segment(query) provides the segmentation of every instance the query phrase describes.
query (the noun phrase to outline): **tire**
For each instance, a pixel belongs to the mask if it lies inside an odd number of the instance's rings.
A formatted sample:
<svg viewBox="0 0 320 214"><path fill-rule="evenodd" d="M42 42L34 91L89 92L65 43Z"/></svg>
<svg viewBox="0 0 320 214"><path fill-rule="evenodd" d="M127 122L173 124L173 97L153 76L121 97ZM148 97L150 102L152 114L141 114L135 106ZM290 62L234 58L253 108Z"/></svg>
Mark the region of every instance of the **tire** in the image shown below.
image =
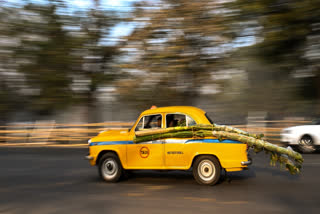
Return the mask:
<svg viewBox="0 0 320 214"><path fill-rule="evenodd" d="M221 173L221 167L219 162L217 158L210 156L204 155L206 156L201 156L196 159L193 165L193 175L198 184L205 185L213 185L217 183L219 181Z"/></svg>
<svg viewBox="0 0 320 214"><path fill-rule="evenodd" d="M306 153L311 153L315 152L316 148L315 148L313 139L312 138L310 135L304 135L304 137L303 135L299 141L299 143L298 147L301 152Z"/></svg>
<svg viewBox="0 0 320 214"><path fill-rule="evenodd" d="M109 152L109 153L104 154L101 158L99 162L98 169L101 179L107 182L115 182L119 181L120 178L123 173L123 169L120 161L117 155L113 153Z"/></svg>

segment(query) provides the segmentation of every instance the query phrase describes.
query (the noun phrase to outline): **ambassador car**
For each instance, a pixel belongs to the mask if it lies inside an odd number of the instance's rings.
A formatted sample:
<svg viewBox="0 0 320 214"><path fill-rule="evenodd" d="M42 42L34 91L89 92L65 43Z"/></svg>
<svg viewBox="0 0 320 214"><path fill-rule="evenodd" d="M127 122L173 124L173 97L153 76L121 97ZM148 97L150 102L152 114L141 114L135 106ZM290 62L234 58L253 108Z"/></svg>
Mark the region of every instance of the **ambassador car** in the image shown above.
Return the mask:
<svg viewBox="0 0 320 214"><path fill-rule="evenodd" d="M183 138L170 138L138 143L134 142L135 133L142 130L155 129L163 129L168 127L185 126L192 126L198 124L212 124L212 122L204 111L196 107L180 106L170 107L152 108L141 113L131 129L115 130L106 131L102 132L97 136L89 140L89 155L85 157L87 158L92 166L97 166L99 174L104 181L111 182L116 182L129 170L187 170L192 169L195 180L200 184L213 185L219 180L221 170L224 169L228 172L235 171L240 171L246 168L252 162L248 160L247 151L247 145L241 142L226 139L221 141L213 137L204 137L203 139Z"/></svg>

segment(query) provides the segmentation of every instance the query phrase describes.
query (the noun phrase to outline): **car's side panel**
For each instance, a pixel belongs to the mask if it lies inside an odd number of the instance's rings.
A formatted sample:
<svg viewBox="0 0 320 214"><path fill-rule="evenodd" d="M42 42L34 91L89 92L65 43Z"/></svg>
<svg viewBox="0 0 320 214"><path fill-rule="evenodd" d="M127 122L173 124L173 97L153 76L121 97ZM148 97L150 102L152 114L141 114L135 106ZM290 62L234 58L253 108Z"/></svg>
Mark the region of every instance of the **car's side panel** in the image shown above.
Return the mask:
<svg viewBox="0 0 320 214"><path fill-rule="evenodd" d="M185 151L188 155L186 156L190 158L186 161L188 162L188 167L191 167L192 162L193 158L192 159L189 157L194 157L198 155L207 154L211 154L215 156L219 159L221 166L226 169L239 168L244 168L241 164L242 161L248 161L248 158L246 150L247 146L246 144L238 143L207 143L203 142L205 143L193 143L188 145L188 143L186 144Z"/></svg>
<svg viewBox="0 0 320 214"><path fill-rule="evenodd" d="M281 142L286 143L288 143L290 145L294 145L298 144L298 141L299 135L295 134L295 135L293 134L281 133Z"/></svg>
<svg viewBox="0 0 320 214"><path fill-rule="evenodd" d="M315 135L314 144L316 145L320 145L320 133L316 133Z"/></svg>
<svg viewBox="0 0 320 214"><path fill-rule="evenodd" d="M185 152L185 142L189 139L167 139L165 140L164 149L164 156L165 164L166 168L179 168L186 169L188 164L187 165L187 160Z"/></svg>
<svg viewBox="0 0 320 214"><path fill-rule="evenodd" d="M226 140L221 142L217 139L200 139L198 140L191 140L186 142L184 146L184 151L186 164L186 168L190 168L194 157L201 155L212 155L216 156L219 160L222 167L227 169L243 167L241 164L242 161L247 161L248 159L247 153L246 148L247 150L247 145L236 141L232 141Z"/></svg>
<svg viewBox="0 0 320 214"><path fill-rule="evenodd" d="M163 152L164 146L162 142L163 141L149 141L151 142L147 142L138 144L128 144L127 147L127 163L125 168L128 169L163 169L164 167L164 150Z"/></svg>
<svg viewBox="0 0 320 214"><path fill-rule="evenodd" d="M225 140L221 142L217 139L196 139L198 140L190 139L167 139L165 145L165 157L166 169L189 169L195 156L202 155L212 155L216 156L219 160L223 168L230 169L234 169L241 170L244 166L240 165L242 161L248 161L247 150L247 145L236 141Z"/></svg>

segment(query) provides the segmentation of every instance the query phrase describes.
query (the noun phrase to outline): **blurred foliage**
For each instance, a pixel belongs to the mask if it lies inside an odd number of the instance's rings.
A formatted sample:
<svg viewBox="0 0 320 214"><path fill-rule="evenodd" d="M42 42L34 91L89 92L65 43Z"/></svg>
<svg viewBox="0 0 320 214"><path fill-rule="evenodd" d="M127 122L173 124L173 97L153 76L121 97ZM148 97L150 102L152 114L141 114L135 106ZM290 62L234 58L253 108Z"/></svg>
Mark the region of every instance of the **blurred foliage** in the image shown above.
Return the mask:
<svg viewBox="0 0 320 214"><path fill-rule="evenodd" d="M144 1L136 4L134 14L128 21L135 23L136 27L132 33L126 39L123 49L131 58L121 65L122 69L143 72L148 75L138 75L136 80L137 84L133 87L130 85L127 86L134 89L130 95L134 96L134 100L141 100L141 103L149 102L151 104L161 103L166 105L179 104L192 105L195 96L199 94L199 90L210 78L210 73L217 69L219 65L219 59L223 58L227 53L222 51L222 46L231 40L228 34L228 28L224 23L224 16L220 14L223 6L215 1L165 0L166 1L152 2Z"/></svg>
<svg viewBox="0 0 320 214"><path fill-rule="evenodd" d="M280 66L287 67L301 66L301 62L304 60L305 50L307 44L308 36L320 34L317 26L320 21L320 0L304 0L300 1L292 0L253 0L238 0L231 3L233 9L239 11L232 19L237 22L244 22L251 23L251 26L260 27L260 29L255 32L255 36L261 37L262 41L256 44L256 54L269 63L275 63Z"/></svg>
<svg viewBox="0 0 320 214"><path fill-rule="evenodd" d="M2 97L10 97L1 99L1 112L8 113L9 106L12 102L7 100L12 96L10 91L15 91L15 85L20 91L21 96L26 97L23 107L38 114L48 115L58 110L80 102L91 104L95 102L94 95L98 87L115 79L116 75L111 65L118 52L116 47L103 43L114 25L120 20L116 13L105 11L98 7L83 11L68 11L65 1L52 1L46 4L34 3L1 7L0 24L1 31L0 36L4 42L1 46L1 60L0 65L3 72L1 85L7 89L2 91ZM14 78L10 78L13 74Z"/></svg>
<svg viewBox="0 0 320 214"><path fill-rule="evenodd" d="M246 58L248 70L251 81L249 83L253 91L260 90L262 95L271 94L268 96L261 96L260 102L263 101L263 97L273 99L275 95L279 96L279 101L276 99L271 103L272 107L278 106L280 112L288 108L305 108L305 106L296 105L299 99L303 103L307 100L317 100L320 107L320 74L319 63L320 55L319 51L320 27L320 0L304 0L300 1L292 0L256 0L252 1L246 0L238 0L230 2L226 5L231 12L228 21L233 27L236 36L245 38L249 36L255 37L257 42L236 55L241 55L242 59ZM262 90L261 85L263 85L269 90ZM259 82L259 77L263 77ZM278 95L283 93L283 97Z"/></svg>
<svg viewBox="0 0 320 214"><path fill-rule="evenodd" d="M0 100L0 120L5 121L9 114L23 110L30 111L40 115L47 115L74 105L86 105L88 118L96 117L99 121L99 115L93 115L102 88L114 88L113 98L118 98L117 102L131 109L143 109L152 105L197 105L200 101L220 114L245 114L249 111L261 111L273 112L282 116L286 114L320 113L320 0L229 0L225 1L191 0L173 0L137 1L126 14L111 10L106 10L102 5L104 1L94 0L91 8L77 11L74 7L70 10L70 0L49 0L44 2L38 1L23 1L9 4L6 0L1 2L0 11ZM126 36L114 42L111 32L120 23L124 23L134 30Z"/></svg>
<svg viewBox="0 0 320 214"><path fill-rule="evenodd" d="M82 44L77 44L78 41L73 39L63 28L64 20L56 13L57 5L48 5L42 6L29 4L24 7L24 13L29 14L22 18L21 22L17 22L14 26L14 31L20 39L19 45L16 49L15 54L16 58L22 62L19 65L18 72L23 73L26 79L28 87L36 92L30 96L30 104L32 109L41 113L46 113L72 102L72 94L70 88L72 81L70 74L72 67L76 62L76 57L72 55L72 50Z"/></svg>

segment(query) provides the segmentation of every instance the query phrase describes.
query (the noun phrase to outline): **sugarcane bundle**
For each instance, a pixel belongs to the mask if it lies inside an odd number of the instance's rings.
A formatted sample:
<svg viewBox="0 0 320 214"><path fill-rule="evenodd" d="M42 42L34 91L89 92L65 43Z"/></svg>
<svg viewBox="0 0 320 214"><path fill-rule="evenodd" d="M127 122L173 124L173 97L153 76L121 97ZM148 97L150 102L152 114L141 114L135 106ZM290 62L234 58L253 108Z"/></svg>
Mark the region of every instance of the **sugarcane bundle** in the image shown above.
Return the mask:
<svg viewBox="0 0 320 214"><path fill-rule="evenodd" d="M199 125L187 127L173 127L164 129L160 129L137 131L134 141L137 143L162 139L171 138L186 138L199 139L207 137L212 137L216 138L220 141L227 139L238 141L245 143L250 147L257 153L263 150L267 153L270 153L270 163L274 166L276 162L279 162L281 166L283 166L288 169L291 174L295 174L300 172L301 165L303 161L302 155L292 150L290 147L286 148L275 145L268 142L262 139L263 135L250 134L250 133L228 126L214 124L212 125Z"/></svg>
<svg viewBox="0 0 320 214"><path fill-rule="evenodd" d="M139 139L138 137L148 136L160 134L171 133L179 132L184 131L192 131L192 132L204 130L205 131L227 131L225 132L235 133L260 139L265 135L261 134L259 135L253 134L251 134L242 130L229 126L213 124L214 125L210 125L204 124L206 125L198 124L200 125L185 127L187 126L181 127L173 127L162 129L151 129L139 131L136 132L137 141ZM143 142L144 140L140 141L138 142Z"/></svg>

